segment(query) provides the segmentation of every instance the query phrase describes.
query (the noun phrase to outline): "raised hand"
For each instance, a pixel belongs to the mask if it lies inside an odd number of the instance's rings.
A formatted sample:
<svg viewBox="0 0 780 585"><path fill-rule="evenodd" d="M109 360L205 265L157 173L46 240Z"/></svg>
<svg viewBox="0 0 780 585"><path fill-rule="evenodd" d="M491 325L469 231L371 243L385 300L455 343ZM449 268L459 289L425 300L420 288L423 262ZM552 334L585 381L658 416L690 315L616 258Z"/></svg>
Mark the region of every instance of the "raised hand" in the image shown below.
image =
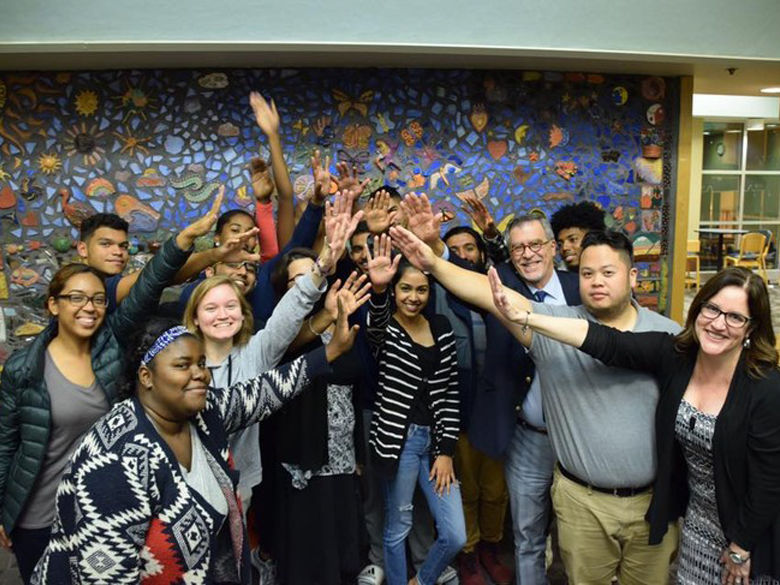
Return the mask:
<svg viewBox="0 0 780 585"><path fill-rule="evenodd" d="M502 283L495 267L491 267L488 271L488 278L495 306L507 320L521 324L527 321L528 316L528 312L518 308L511 303Z"/></svg>
<svg viewBox="0 0 780 585"><path fill-rule="evenodd" d="M237 234L231 236L222 242L216 250L218 261L222 261L226 257L238 251L235 261L260 262L260 254L254 252L257 244L257 235L260 228L254 227L244 232Z"/></svg>
<svg viewBox="0 0 780 585"><path fill-rule="evenodd" d="M428 245L432 246L440 240L440 231L442 219L442 213L434 214L431 204L426 194L419 196L415 194L407 194L401 202L401 207L407 217L408 229Z"/></svg>
<svg viewBox="0 0 780 585"><path fill-rule="evenodd" d="M280 119L277 109L273 100L270 101L270 104L263 98L259 92L252 91L249 97L250 105L254 113L257 124L266 136L279 133Z"/></svg>
<svg viewBox="0 0 780 585"><path fill-rule="evenodd" d="M386 190L380 190L368 201L364 208L367 227L372 234L379 234L383 233L389 228L391 221L389 212L391 196Z"/></svg>
<svg viewBox="0 0 780 585"><path fill-rule="evenodd" d="M384 292L396 273L401 259L401 254L391 259L391 253L392 247L391 240L387 234L381 234L375 241L375 255L372 255L370 247L365 248L368 256L367 271L374 290L379 293Z"/></svg>
<svg viewBox="0 0 780 585"><path fill-rule="evenodd" d="M366 274L358 275L358 271L353 271L342 286L339 278L333 283L328 291L324 303L325 310L329 312L334 320L337 318L338 308L337 300L341 297L347 316L350 316L369 299L371 284Z"/></svg>
<svg viewBox="0 0 780 585"><path fill-rule="evenodd" d="M193 245L196 238L206 234L210 231L216 222L219 214L219 210L224 199L225 191L225 186L221 185L217 195L209 211L202 217L186 227L176 236L176 243L181 250L189 250Z"/></svg>
<svg viewBox="0 0 780 585"><path fill-rule="evenodd" d="M410 231L400 226L392 226L389 231L393 244L413 266L424 272L431 272L436 259L436 255L429 245L428 245Z"/></svg>
<svg viewBox="0 0 780 585"><path fill-rule="evenodd" d="M344 306L344 301L338 297L337 302L338 310L334 333L329 343L325 347L326 358L329 364L351 349L354 343L359 327L358 325L349 326L348 319L348 315Z"/></svg>
<svg viewBox="0 0 780 585"><path fill-rule="evenodd" d="M324 167L322 164L320 152L317 148L311 158L312 176L314 180L314 193L311 201L317 205L322 205L329 194L331 181L331 176L329 171L330 157L326 158Z"/></svg>
<svg viewBox="0 0 780 585"><path fill-rule="evenodd" d="M273 193L275 186L270 170L266 162L260 158L256 158L251 160L251 175L252 187L255 199L261 203L267 203Z"/></svg>
<svg viewBox="0 0 780 585"><path fill-rule="evenodd" d="M493 217L483 202L474 195L466 195L462 197L465 205L460 208L468 214L486 237L493 238L499 234Z"/></svg>
<svg viewBox="0 0 780 585"><path fill-rule="evenodd" d="M343 193L351 196L356 201L370 181L366 179L361 182L358 177L357 167L353 165L351 175L349 165L345 162L339 162L336 166L338 174L337 178L335 179L338 186L338 190Z"/></svg>
<svg viewBox="0 0 780 585"><path fill-rule="evenodd" d="M352 215L353 202L352 197L336 192L333 204L326 200L324 217L325 237L325 244L322 249L320 256L321 263L326 271L335 269L335 265L343 253L347 242L363 217L363 210Z"/></svg>

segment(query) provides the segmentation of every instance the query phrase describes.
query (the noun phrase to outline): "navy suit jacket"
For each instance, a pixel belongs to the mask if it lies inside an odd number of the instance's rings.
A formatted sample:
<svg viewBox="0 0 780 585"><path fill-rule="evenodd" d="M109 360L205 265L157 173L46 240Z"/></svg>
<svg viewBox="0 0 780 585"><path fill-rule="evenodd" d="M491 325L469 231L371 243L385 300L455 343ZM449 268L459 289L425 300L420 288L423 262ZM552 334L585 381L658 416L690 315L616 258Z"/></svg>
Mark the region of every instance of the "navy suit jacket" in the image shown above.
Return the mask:
<svg viewBox="0 0 780 585"><path fill-rule="evenodd" d="M503 458L514 432L519 409L526 397L535 373L534 364L523 347L500 321L490 313L485 318L487 345L484 368L479 376L468 428L469 439L474 447L494 458ZM496 267L504 285L518 292L527 298L532 298L531 290L521 279L510 262L504 262ZM579 278L577 273L557 271L567 305L580 305Z"/></svg>

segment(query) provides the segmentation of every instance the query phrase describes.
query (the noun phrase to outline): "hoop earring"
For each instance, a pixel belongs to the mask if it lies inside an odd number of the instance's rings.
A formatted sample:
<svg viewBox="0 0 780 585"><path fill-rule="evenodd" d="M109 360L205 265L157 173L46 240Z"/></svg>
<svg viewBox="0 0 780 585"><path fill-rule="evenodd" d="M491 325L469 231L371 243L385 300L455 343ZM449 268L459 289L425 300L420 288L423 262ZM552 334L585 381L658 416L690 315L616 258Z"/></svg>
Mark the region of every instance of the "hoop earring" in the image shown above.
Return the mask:
<svg viewBox="0 0 780 585"><path fill-rule="evenodd" d="M743 342L743 348L745 349L749 349L751 346L751 341L749 337L746 337L744 341Z"/></svg>

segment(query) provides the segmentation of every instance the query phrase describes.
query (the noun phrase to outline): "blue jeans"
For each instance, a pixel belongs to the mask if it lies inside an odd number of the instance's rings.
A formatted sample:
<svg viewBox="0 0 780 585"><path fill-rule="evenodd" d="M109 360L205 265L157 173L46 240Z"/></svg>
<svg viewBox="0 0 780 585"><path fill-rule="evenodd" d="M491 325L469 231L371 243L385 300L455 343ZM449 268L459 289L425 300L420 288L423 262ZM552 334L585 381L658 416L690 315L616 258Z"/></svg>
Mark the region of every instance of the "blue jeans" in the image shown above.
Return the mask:
<svg viewBox="0 0 780 585"><path fill-rule="evenodd" d="M411 424L408 429L406 441L402 450L396 475L390 480L385 480L385 508L384 551L387 585L407 585L407 568L405 548L405 541L412 527L413 504L412 500L416 485L420 486L436 522L437 537L417 575L419 585L434 585L440 574L465 544L466 540L465 524L459 486L453 483L449 492L439 496L435 491L435 483L429 480L431 466L430 455L430 428Z"/></svg>
<svg viewBox="0 0 780 585"><path fill-rule="evenodd" d="M508 447L505 466L506 481L508 485L514 535L515 553L516 581L517 585L546 585L548 581L545 568L545 551L551 507L550 491L555 462L555 458L548 435L525 428L518 424Z"/></svg>

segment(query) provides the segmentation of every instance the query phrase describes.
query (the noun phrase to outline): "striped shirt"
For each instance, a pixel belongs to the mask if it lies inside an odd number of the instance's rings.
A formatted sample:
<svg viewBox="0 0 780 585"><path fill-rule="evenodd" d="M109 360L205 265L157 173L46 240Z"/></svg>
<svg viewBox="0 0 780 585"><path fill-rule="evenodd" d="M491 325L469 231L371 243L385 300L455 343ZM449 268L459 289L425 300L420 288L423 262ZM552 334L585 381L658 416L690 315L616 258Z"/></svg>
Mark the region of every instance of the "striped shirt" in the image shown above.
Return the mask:
<svg viewBox="0 0 780 585"><path fill-rule="evenodd" d="M379 372L379 388L370 433L370 443L373 453L381 464L392 470L396 469L403 446L413 404L427 388L433 417L431 453L434 459L439 455L453 455L459 432L459 402L457 364L455 340L449 321L443 315L435 315L430 320L431 332L438 347L440 361L431 377L424 376L410 336L391 315L391 304L388 292L380 294L373 293L369 302L369 311L367 323L367 337L378 362Z"/></svg>

